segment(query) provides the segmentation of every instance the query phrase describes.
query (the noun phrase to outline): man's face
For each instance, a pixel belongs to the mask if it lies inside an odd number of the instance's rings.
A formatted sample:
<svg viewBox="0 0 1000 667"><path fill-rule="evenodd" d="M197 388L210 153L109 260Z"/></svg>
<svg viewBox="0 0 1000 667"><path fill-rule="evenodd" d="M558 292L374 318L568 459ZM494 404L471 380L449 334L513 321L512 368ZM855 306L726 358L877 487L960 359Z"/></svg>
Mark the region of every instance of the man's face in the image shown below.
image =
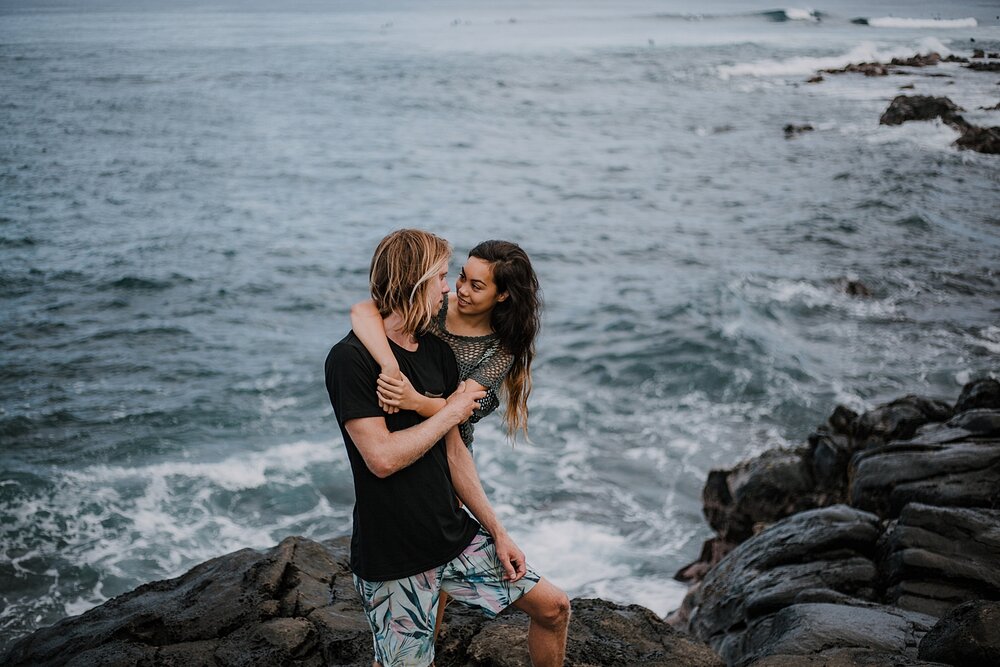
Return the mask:
<svg viewBox="0 0 1000 667"><path fill-rule="evenodd" d="M449 268L447 260L437 267L435 277L431 281L427 291L429 300L430 312L435 313L440 309L443 298L448 294L450 289L447 279Z"/></svg>

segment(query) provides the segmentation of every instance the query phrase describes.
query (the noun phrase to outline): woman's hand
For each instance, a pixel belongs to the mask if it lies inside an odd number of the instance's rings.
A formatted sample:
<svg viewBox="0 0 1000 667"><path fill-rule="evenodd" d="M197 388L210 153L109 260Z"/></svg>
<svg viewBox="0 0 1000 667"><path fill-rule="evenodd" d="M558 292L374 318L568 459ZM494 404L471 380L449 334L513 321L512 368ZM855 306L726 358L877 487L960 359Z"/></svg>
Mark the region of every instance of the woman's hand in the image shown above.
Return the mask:
<svg viewBox="0 0 1000 667"><path fill-rule="evenodd" d="M402 373L397 365L391 366L382 366L380 377L384 376L394 381L401 381L402 377ZM378 402L380 408L387 414L396 414L401 408L389 404L383 401L380 390L377 390Z"/></svg>
<svg viewBox="0 0 1000 667"><path fill-rule="evenodd" d="M401 373L398 379L383 373L378 377L377 395L381 404L399 410L406 410L419 411L425 397L416 391L406 376Z"/></svg>

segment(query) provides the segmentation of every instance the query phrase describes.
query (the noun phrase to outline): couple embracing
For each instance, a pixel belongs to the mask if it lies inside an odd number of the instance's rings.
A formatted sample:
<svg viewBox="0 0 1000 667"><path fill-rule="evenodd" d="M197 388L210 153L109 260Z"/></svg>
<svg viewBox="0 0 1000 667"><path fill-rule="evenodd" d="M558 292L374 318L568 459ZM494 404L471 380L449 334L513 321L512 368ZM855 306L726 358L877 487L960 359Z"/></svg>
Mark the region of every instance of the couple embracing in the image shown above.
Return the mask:
<svg viewBox="0 0 1000 667"><path fill-rule="evenodd" d="M570 611L567 595L529 567L523 554L504 529L484 493L471 453L474 423L500 406L498 394L505 395L505 420L509 434L526 427L530 369L538 323L538 283L526 253L514 243L490 240L474 247L458 278L455 293L449 293L447 278L451 249L445 240L421 230L399 230L382 239L372 259L370 274L371 301L352 307L352 332L332 348L326 360L326 383L352 467L355 495L350 565L373 634L376 664L384 667L433 665L435 639L447 596L478 607L491 618L511 604L529 614L528 646L533 665L562 665Z"/></svg>

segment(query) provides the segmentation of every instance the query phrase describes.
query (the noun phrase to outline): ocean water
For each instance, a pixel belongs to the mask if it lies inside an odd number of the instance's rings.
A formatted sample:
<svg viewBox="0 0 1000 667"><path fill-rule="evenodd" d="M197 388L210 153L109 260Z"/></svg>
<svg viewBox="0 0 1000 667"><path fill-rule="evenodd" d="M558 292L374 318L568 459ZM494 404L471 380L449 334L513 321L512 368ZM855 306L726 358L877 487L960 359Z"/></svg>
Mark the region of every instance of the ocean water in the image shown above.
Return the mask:
<svg viewBox="0 0 1000 667"><path fill-rule="evenodd" d="M432 229L455 244L454 275L469 247L486 238L515 239L531 253L546 302L531 404L531 442L507 443L495 415L477 428L477 458L485 486L512 534L537 568L571 593L642 604L663 615L678 604L685 590L670 578L711 534L701 516L700 492L707 472L771 447L798 444L839 402L859 410L910 391L954 401L964 381L1000 372L1000 158L954 149L955 131L935 121L880 128L877 118L904 84L920 94L948 94L976 124L999 125L1000 76L950 64L881 79L846 74L804 84L818 68L933 50L967 56L977 47L1000 52L1000 8L992 1L881 3L877 14L858 1L788 8L760 2L444 2L235 4L0 2L0 645L149 581L176 576L202 560L243 547L267 548L291 533L324 538L349 532L353 496L347 460L323 385L322 360L349 327L348 307L365 296L369 254L384 233L404 225ZM837 283L857 279L872 290L871 298L848 297ZM787 140L787 123L811 124L815 130Z"/></svg>

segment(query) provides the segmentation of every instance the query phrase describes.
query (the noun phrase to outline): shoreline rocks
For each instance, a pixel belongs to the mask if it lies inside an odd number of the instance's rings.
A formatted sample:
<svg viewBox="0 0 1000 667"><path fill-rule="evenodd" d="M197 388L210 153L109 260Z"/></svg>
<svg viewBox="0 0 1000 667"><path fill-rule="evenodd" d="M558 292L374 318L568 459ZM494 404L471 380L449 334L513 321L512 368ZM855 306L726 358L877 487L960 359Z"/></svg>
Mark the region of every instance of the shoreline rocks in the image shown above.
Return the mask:
<svg viewBox="0 0 1000 667"><path fill-rule="evenodd" d="M986 154L1000 154L1000 126L982 127L971 124L957 113L962 110L946 97L916 96L901 95L894 98L880 119L880 124L896 125L915 120L931 120L938 118L961 133L953 144L961 150L970 150ZM840 68L823 69L805 82L812 84L824 82L824 74L860 73L868 77L876 76L903 75L909 73L899 68L919 68L934 67L942 63L960 63L964 67L973 71L990 72L1000 72L1000 60L993 60L998 54L988 53L990 60L983 60L987 56L980 50L975 50L970 59L954 55L943 57L938 53L918 54L909 58L894 58L888 63L873 62L853 63ZM785 129L786 137L796 136L795 126L789 124ZM908 84L900 88L913 89L913 84ZM946 74L931 74L925 76L949 76Z"/></svg>
<svg viewBox="0 0 1000 667"><path fill-rule="evenodd" d="M908 395L859 415L839 406L801 448L770 450L729 470L712 471L705 486L705 515L718 536L707 541L700 560L682 569L677 577L691 586L682 606L669 620L715 648L730 666L833 665L1000 664L1000 627L982 620L997 618L1000 595L1000 381L985 379L966 384L954 407L940 400ZM977 610L957 614L966 604Z"/></svg>
<svg viewBox="0 0 1000 667"><path fill-rule="evenodd" d="M74 667L180 667L371 666L373 659L371 634L349 568L349 536L318 542L302 537L290 537L265 552L245 549L207 561L174 579L148 583L86 612L16 640L0 658L0 663L8 667L54 665ZM603 600L574 598L566 665L627 666L638 664L656 666L724 667L722 659L708 646L673 628L645 607L620 605ZM456 601L447 608L436 659L438 667L509 667L528 664L526 615L511 608L492 620Z"/></svg>

